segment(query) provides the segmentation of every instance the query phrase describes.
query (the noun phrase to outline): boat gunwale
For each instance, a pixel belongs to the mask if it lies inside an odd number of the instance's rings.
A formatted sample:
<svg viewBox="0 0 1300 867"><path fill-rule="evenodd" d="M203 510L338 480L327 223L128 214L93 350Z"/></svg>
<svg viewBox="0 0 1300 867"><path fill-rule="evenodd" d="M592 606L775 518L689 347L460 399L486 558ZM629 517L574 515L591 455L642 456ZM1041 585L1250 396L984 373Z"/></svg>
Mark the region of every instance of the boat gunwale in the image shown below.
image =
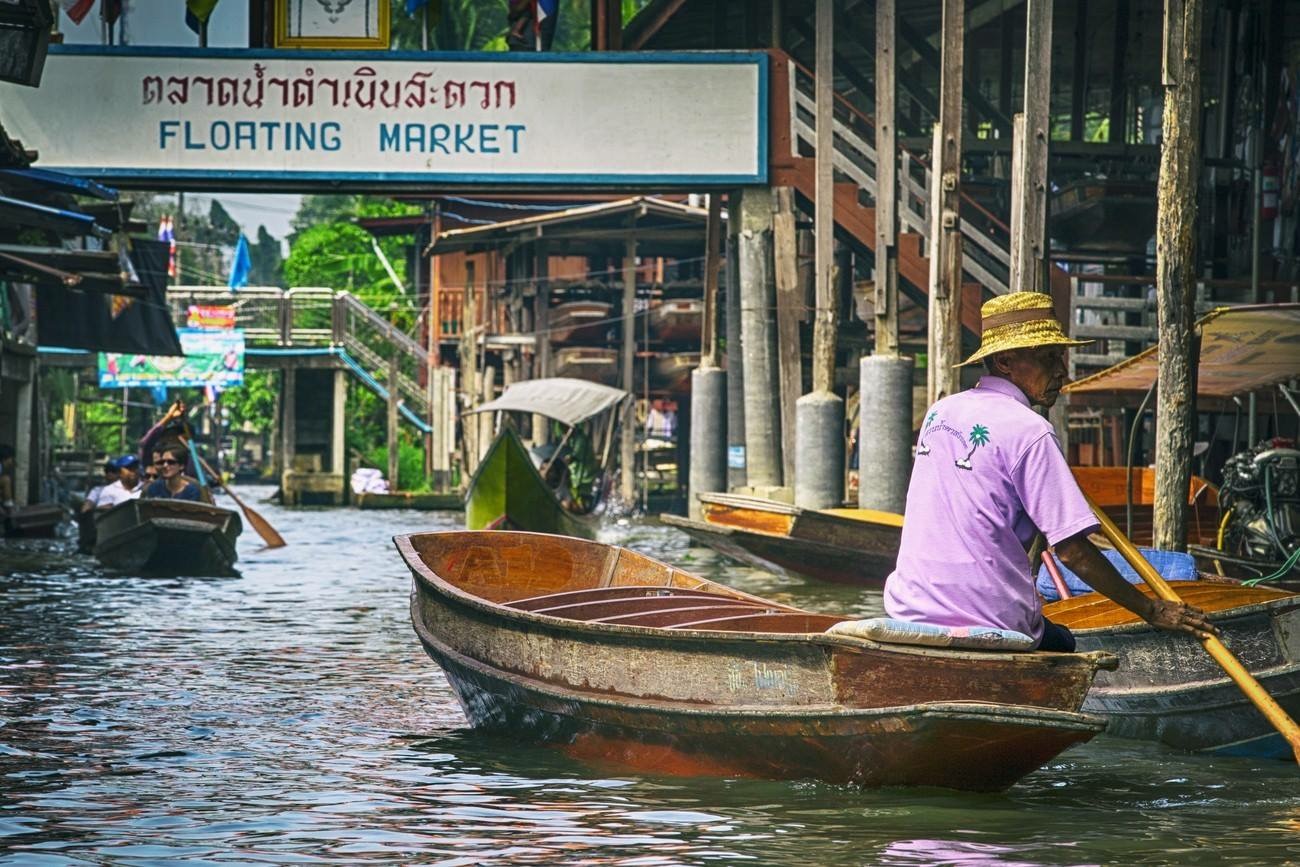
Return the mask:
<svg viewBox="0 0 1300 867"><path fill-rule="evenodd" d="M484 454L466 486L462 502L463 509L468 509L471 497L482 473L486 472L491 459L498 450L506 447L505 442L508 436L513 438L526 459L526 463L534 479L547 493L557 510L581 526L592 528L599 526L603 515L604 502L602 498L588 513L576 513L566 508L555 495L554 490L548 485L529 455L521 437L511 424L503 424L500 431L495 435L488 449ZM507 502L507 512L505 517L509 518Z"/></svg>
<svg viewBox="0 0 1300 867"><path fill-rule="evenodd" d="M812 705L746 705L704 704L690 701L622 695L618 698L566 688L547 681L500 669L450 648L433 637L417 614L418 600L412 599L412 623L423 645L452 659L458 665L515 687L547 695L553 699L623 711L630 709L697 717L778 720L862 719L904 715L987 721L1008 720L1019 723L1050 722L1057 728L1100 733L1108 725L1101 715L1038 706L969 701L926 702L917 704L867 707L853 707L841 703Z"/></svg>
<svg viewBox="0 0 1300 867"><path fill-rule="evenodd" d="M1209 620L1216 623L1240 617L1247 617L1262 613L1268 614L1270 620L1276 619L1277 612L1270 609L1293 606L1300 609L1300 594L1275 588L1266 588L1289 594L1261 602L1248 603L1208 613ZM1075 636L1091 637L1101 633L1113 635L1150 631L1155 635L1156 631L1147 621L1140 620L1130 623L1075 628L1064 623ZM1068 597L1072 599L1094 594L1102 596L1097 590L1091 593ZM1054 612L1044 610L1044 615L1048 616ZM1178 584L1185 582L1176 582L1172 585L1177 589Z"/></svg>
<svg viewBox="0 0 1300 867"><path fill-rule="evenodd" d="M883 643L853 636L831 633L779 633L692 629L688 630L580 621L514 609L467 592L438 575L422 559L410 539L416 537L455 535L477 532L489 532L598 545L642 556L674 572L682 571L645 555L621 547L568 537L522 531L431 531L393 536L393 542L415 578L439 595L488 616L524 626L540 626L595 638L635 637L678 646L685 640L749 642L760 644L801 644L858 651L874 651L939 659L960 659L978 662L1010 660L1012 664L1042 666L1046 668L1072 664L1077 660L1095 671L1114 668L1118 658L1106 651L1087 651L1067 654L1041 651L981 651ZM767 600L700 578L703 586L720 587L741 597L766 602ZM816 613L796 609L799 613L812 614Z"/></svg>
<svg viewBox="0 0 1300 867"><path fill-rule="evenodd" d="M1156 685L1126 686L1092 685L1088 694L1128 701L1145 696L1163 696L1173 694L1203 693L1231 687L1229 700L1189 707L1164 707L1161 714L1197 712L1238 707L1253 707L1250 699L1240 692L1239 688L1231 678L1226 676L1209 680L1186 681ZM1252 677L1260 681L1271 681L1294 674L1300 675L1300 662L1292 662L1250 671ZM1106 715L1133 717L1153 715L1151 710L1132 711L1107 709ZM1295 688L1286 692L1268 691L1275 700L1300 694L1300 680Z"/></svg>

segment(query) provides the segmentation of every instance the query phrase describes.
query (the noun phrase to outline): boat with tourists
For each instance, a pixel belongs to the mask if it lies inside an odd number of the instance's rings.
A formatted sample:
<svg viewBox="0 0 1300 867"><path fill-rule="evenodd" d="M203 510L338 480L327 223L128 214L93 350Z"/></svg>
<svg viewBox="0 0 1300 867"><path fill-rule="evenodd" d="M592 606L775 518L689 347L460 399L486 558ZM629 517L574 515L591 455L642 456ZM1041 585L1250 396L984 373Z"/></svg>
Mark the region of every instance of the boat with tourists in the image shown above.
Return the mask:
<svg viewBox="0 0 1300 867"><path fill-rule="evenodd" d="M985 791L1003 790L1071 746L1089 740L1104 727L1098 718L1078 711L1097 671L1115 664L1109 653L1066 654L956 650L879 641L825 631L852 618L809 612L733 590L624 548L564 537L516 532L430 532L395 537L396 547L413 574L412 621L427 654L443 669L473 727L558 746L573 757L663 773L819 780L868 786L921 785Z"/></svg>
<svg viewBox="0 0 1300 867"><path fill-rule="evenodd" d="M495 416L495 437L471 478L464 498L467 529L516 529L593 538L602 513L609 488L613 444L622 409L628 397L625 391L596 383L566 378L552 378L514 383L498 398L477 407L471 412ZM533 431L534 446L528 447L518 433L525 420L536 416L557 424L557 430Z"/></svg>
<svg viewBox="0 0 1300 867"><path fill-rule="evenodd" d="M238 512L202 503L170 499L131 499L96 515L94 556L105 566L135 574L169 576L222 576L235 574L234 565L237 560L236 541L242 530L242 522Z"/></svg>

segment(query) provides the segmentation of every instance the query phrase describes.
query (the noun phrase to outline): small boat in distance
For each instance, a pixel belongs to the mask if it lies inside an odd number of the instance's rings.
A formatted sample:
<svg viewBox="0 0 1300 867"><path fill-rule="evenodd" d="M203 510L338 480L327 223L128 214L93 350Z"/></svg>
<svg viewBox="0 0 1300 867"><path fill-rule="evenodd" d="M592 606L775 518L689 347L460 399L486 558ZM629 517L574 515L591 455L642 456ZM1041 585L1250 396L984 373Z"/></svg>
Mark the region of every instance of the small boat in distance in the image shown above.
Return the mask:
<svg viewBox="0 0 1300 867"><path fill-rule="evenodd" d="M1072 745L1087 741L1103 728L1100 719L1077 712L1097 671L1115 663L1106 653L1059 654L962 651L884 643L824 631L847 618L813 613L742 593L687 573L627 549L559 536L504 532L434 532L397 536L394 543L413 575L412 622L424 649L443 670L473 727L555 745L575 758L609 762L651 773L819 780L868 786L917 785L984 791L1004 790Z"/></svg>
<svg viewBox="0 0 1300 867"><path fill-rule="evenodd" d="M612 303L594 300L576 300L562 303L549 310L549 328L551 339L554 343L564 344L571 343L604 343L614 323L611 319Z"/></svg>
<svg viewBox="0 0 1300 867"><path fill-rule="evenodd" d="M465 497L466 526L470 529L516 529L593 538L604 506L614 437L627 396L624 391L596 383L564 378L554 378L513 383L501 397L473 409L473 413L495 413L497 433L470 480ZM566 430L556 441L535 446L536 460L517 432L511 413L542 417L559 423Z"/></svg>
<svg viewBox="0 0 1300 867"><path fill-rule="evenodd" d="M601 347L581 346L572 346L557 349L554 356L554 363L557 377L583 380L612 387L617 380L619 367L619 353L617 349Z"/></svg>
<svg viewBox="0 0 1300 867"><path fill-rule="evenodd" d="M49 503L40 503L11 509L0 521L0 528L7 537L32 537L49 538L55 535L58 527L65 517L65 510L60 506Z"/></svg>
<svg viewBox="0 0 1300 867"><path fill-rule="evenodd" d="M666 299L650 307L647 314L649 318L648 329L651 337L667 344L688 344L699 347L704 304L701 299L685 298L683 299Z"/></svg>
<svg viewBox="0 0 1300 867"><path fill-rule="evenodd" d="M233 566L237 559L236 541L243 528L238 512L206 504L166 499L133 499L96 514L96 540L93 554L105 566L135 574L169 576L223 576L236 574Z"/></svg>
<svg viewBox="0 0 1300 867"><path fill-rule="evenodd" d="M881 586L894 567L904 518L898 514L862 509L809 510L757 497L725 494L700 494L702 520L698 521L669 514L660 515L660 522L679 529L695 540L739 562L771 572L833 582Z"/></svg>
<svg viewBox="0 0 1300 867"><path fill-rule="evenodd" d="M1158 741L1179 749L1216 754L1293 759L1292 748L1219 667L1190 637L1159 631L1101 594L1093 592L1045 605L1046 617L1073 630L1080 650L1102 650L1119 656L1118 670L1100 673L1082 709L1107 717L1109 735ZM1181 599L1206 611L1222 633L1222 638L1267 691L1294 717L1300 714L1300 596L1294 592L1215 581L1179 581L1176 586ZM1137 588L1150 595L1144 583Z"/></svg>

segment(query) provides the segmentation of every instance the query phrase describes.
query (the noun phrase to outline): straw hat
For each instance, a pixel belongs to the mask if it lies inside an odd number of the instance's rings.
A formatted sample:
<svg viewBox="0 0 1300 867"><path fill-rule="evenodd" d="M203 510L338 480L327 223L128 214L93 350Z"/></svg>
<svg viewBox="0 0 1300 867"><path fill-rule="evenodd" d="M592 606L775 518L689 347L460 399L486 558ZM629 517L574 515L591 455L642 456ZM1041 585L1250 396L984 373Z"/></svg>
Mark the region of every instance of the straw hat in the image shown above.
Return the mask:
<svg viewBox="0 0 1300 867"><path fill-rule="evenodd" d="M1044 293L1025 291L994 297L981 306L982 327L981 344L978 350L958 367L975 363L990 355L1003 351L1047 345L1078 346L1087 345L1093 342L1089 340L1074 340L1067 336L1061 324L1055 317L1051 297Z"/></svg>

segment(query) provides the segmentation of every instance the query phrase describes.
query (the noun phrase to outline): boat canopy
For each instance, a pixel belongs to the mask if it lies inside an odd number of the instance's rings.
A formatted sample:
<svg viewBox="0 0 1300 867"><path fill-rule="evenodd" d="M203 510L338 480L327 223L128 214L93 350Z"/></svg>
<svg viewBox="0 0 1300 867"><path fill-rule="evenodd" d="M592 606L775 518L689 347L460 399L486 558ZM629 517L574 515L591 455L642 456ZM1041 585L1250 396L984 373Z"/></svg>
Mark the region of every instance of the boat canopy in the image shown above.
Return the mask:
<svg viewBox="0 0 1300 867"><path fill-rule="evenodd" d="M1300 376L1300 303L1217 308L1197 322L1202 334L1197 377L1197 396L1203 404L1223 404L1235 396L1266 389ZM1102 371L1070 384L1063 390L1071 395L1071 404L1098 405L1129 405L1139 401L1157 379L1158 365L1158 345Z"/></svg>
<svg viewBox="0 0 1300 867"><path fill-rule="evenodd" d="M514 411L539 414L572 427L604 412L622 402L628 396L626 391L597 383L571 378L550 378L518 382L509 386L502 396L468 411L473 413Z"/></svg>

